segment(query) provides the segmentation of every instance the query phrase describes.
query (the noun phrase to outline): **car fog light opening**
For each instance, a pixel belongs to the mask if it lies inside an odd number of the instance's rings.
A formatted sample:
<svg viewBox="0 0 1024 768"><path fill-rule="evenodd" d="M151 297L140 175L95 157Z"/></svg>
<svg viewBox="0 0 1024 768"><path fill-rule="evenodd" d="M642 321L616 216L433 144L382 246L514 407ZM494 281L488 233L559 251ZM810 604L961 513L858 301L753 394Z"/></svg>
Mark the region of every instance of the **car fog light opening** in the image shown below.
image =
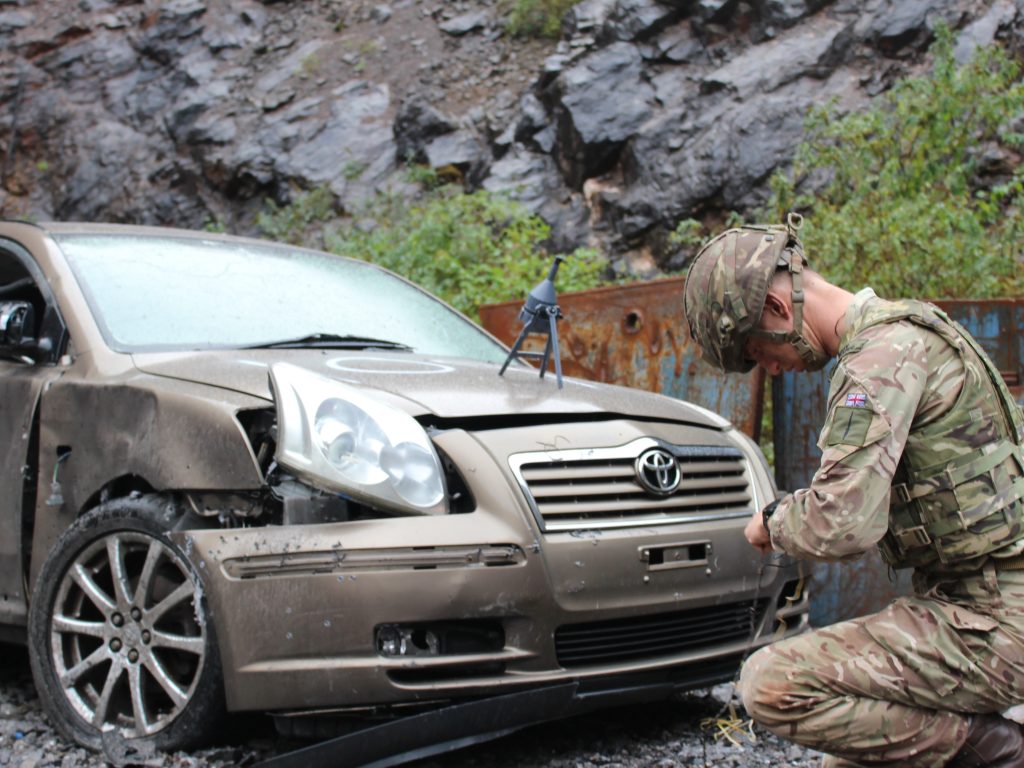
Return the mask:
<svg viewBox="0 0 1024 768"><path fill-rule="evenodd" d="M396 626L386 626L378 629L376 643L379 654L385 656L438 656L440 651L440 643L438 635L430 630Z"/></svg>
<svg viewBox="0 0 1024 768"><path fill-rule="evenodd" d="M505 643L505 635L500 623L488 620L457 620L428 623L379 625L375 631L375 646L379 655L386 657L427 657L484 654L492 654L502 651Z"/></svg>

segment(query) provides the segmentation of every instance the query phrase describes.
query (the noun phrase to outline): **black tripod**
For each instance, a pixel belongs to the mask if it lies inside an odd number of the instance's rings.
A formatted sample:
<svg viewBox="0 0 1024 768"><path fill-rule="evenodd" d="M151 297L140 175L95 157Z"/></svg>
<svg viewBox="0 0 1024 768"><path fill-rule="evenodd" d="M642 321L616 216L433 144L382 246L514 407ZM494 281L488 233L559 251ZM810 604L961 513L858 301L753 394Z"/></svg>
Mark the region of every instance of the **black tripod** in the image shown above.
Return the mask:
<svg viewBox="0 0 1024 768"><path fill-rule="evenodd" d="M557 320L563 316L558 305L554 282L560 264L565 258L559 255L555 259L548 276L531 290L518 316L524 325L499 372L501 376L513 359L526 358L541 359L540 378L544 378L552 350L554 351L554 361L557 383L560 390L563 386L557 328ZM544 352L521 352L520 347L529 333L547 334Z"/></svg>

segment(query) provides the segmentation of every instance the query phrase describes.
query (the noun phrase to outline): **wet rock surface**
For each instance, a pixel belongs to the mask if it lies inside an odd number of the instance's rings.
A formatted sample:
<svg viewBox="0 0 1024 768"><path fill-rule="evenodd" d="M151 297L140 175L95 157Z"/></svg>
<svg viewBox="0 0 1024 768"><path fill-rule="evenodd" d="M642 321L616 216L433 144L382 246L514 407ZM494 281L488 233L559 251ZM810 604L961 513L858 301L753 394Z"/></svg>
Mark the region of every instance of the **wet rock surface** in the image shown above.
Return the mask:
<svg viewBox="0 0 1024 768"><path fill-rule="evenodd" d="M956 55L965 61L975 47L997 40L1018 51L1023 47L1024 5L1013 0L583 0L564 17L561 40L516 40L505 32L505 8L499 0L439 0L264 2L253 0L92 0L71 4L0 0L0 202L0 214L9 217L91 219L199 227L213 220L236 232L253 233L255 216L267 199L286 204L299 190L325 186L333 192L339 214L354 213L377 191L407 191L407 163L427 163L474 189L481 186L517 198L552 224L555 246L597 245L612 260L642 252L663 266L672 262L665 235L684 217L715 219L731 209L750 214L764 199L769 174L791 162L809 106L834 98L843 109L861 108L900 78L927 67L926 50L940 22L962 32Z"/></svg>
<svg viewBox="0 0 1024 768"><path fill-rule="evenodd" d="M700 726L707 718L730 717L724 706L730 702L732 687L727 685L680 696L665 702L607 709L583 716L535 726L492 741L406 764L414 768L523 768L752 768L760 765L775 768L810 768L819 764L821 755L784 742L757 728L752 742L746 732L730 731L731 740L717 735L715 726ZM113 746L104 756L70 744L57 735L41 712L31 679L26 649L0 644L0 765L15 768L100 768L108 765L171 768L250 766L311 743L276 738L270 718L254 715L230 719L222 744L188 753L128 753Z"/></svg>

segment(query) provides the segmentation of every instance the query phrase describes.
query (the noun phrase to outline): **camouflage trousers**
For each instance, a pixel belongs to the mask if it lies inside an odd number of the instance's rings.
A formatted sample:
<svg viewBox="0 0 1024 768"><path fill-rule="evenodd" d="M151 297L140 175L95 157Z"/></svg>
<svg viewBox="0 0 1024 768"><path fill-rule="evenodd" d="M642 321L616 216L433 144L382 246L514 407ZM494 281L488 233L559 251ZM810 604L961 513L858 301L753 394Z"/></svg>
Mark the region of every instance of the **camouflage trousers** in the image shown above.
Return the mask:
<svg viewBox="0 0 1024 768"><path fill-rule="evenodd" d="M1024 701L1024 571L995 571L990 565L983 573L950 582L916 583L916 595L897 599L879 613L837 624L773 644L750 656L743 669L739 686L747 711L756 722L782 737L827 754L823 766L899 766L905 768L935 768L947 764L966 740L970 713L999 712Z"/></svg>

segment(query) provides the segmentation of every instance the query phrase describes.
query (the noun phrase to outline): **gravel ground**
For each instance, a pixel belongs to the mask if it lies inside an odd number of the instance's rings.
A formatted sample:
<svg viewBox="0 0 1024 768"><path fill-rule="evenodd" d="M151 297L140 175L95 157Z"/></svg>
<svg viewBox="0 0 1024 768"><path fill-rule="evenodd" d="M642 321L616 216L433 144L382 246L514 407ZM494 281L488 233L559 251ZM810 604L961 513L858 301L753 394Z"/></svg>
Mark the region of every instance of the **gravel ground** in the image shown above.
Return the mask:
<svg viewBox="0 0 1024 768"><path fill-rule="evenodd" d="M819 754L783 742L756 728L753 741L746 733L732 733L733 740L715 736L715 728L701 728L702 720L716 717L731 694L731 686L719 686L712 690L698 691L667 702L609 709L596 713L529 728L503 738L409 764L410 768L745 768L765 765L774 768L810 768L820 763ZM88 768L111 765L107 759L63 741L42 715L31 679L26 651L22 648L0 645L0 765L16 768ZM250 766L303 745L272 737L273 724L263 716L232 718L222 745L189 753L140 755L118 759L115 764L164 768Z"/></svg>

